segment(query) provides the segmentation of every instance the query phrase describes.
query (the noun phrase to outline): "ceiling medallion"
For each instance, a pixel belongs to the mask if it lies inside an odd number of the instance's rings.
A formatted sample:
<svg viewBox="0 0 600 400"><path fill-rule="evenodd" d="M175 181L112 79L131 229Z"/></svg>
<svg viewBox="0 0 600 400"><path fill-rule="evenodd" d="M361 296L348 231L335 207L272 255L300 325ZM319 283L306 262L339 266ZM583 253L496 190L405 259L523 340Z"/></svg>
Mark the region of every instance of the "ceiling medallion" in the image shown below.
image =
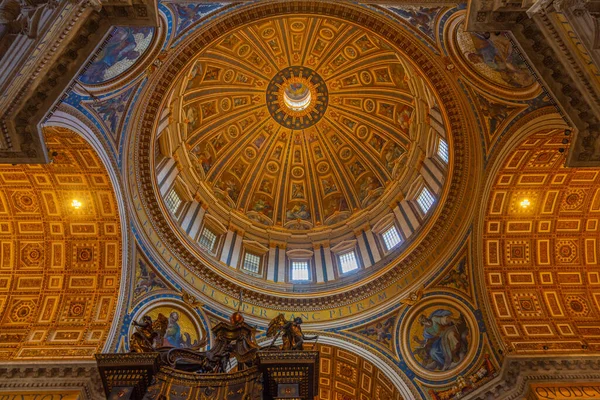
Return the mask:
<svg viewBox="0 0 600 400"><path fill-rule="evenodd" d="M328 91L324 81L319 74L309 68L298 66L285 68L277 73L270 82L266 90L268 109L272 117L281 125L290 129L305 129L317 123L324 114L328 104Z"/></svg>

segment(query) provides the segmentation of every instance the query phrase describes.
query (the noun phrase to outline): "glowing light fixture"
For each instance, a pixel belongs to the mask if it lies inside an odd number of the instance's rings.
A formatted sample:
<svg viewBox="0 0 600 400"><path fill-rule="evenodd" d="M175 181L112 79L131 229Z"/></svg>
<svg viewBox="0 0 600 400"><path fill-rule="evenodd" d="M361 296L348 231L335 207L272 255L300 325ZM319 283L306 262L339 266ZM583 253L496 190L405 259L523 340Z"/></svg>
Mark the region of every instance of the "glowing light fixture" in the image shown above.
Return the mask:
<svg viewBox="0 0 600 400"><path fill-rule="evenodd" d="M520 202L520 206L523 208L528 208L531 204L529 200L529 199L526 198L524 199Z"/></svg>
<svg viewBox="0 0 600 400"><path fill-rule="evenodd" d="M283 100L287 107L294 111L301 111L306 109L310 104L312 98L310 90L306 84L297 82L293 82L288 85L285 89L283 95Z"/></svg>
<svg viewBox="0 0 600 400"><path fill-rule="evenodd" d="M79 200L75 199L73 199L71 203L71 206L76 210L81 208L82 204Z"/></svg>

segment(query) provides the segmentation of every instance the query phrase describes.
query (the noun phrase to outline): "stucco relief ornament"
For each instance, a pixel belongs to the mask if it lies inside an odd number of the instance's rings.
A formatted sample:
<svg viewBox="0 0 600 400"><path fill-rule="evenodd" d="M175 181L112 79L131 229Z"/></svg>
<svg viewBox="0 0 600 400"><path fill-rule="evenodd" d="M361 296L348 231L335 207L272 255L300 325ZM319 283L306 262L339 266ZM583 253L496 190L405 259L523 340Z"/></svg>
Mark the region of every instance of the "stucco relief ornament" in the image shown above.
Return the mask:
<svg viewBox="0 0 600 400"><path fill-rule="evenodd" d="M37 37L39 21L45 8L53 8L59 3L55 0L0 0L0 48L6 48L12 41L15 35L23 34L31 38Z"/></svg>
<svg viewBox="0 0 600 400"><path fill-rule="evenodd" d="M146 75L150 75L163 65L164 61L167 57L169 52L165 51L161 51L153 62L147 67L146 71Z"/></svg>
<svg viewBox="0 0 600 400"><path fill-rule="evenodd" d="M589 2L589 0L539 0L527 10L528 17L532 17L535 15L545 15L554 11L560 13L564 13L569 11L573 12L577 16L581 16L586 10L586 6Z"/></svg>
<svg viewBox="0 0 600 400"><path fill-rule="evenodd" d="M411 292L407 298L401 300L400 302L405 305L408 306L412 306L418 302L419 301L420 301L423 295L423 289L419 289L419 290L415 292Z"/></svg>
<svg viewBox="0 0 600 400"><path fill-rule="evenodd" d="M196 297L182 290L181 294L183 301L189 305L193 308L200 309L204 306L204 304L197 300Z"/></svg>
<svg viewBox="0 0 600 400"><path fill-rule="evenodd" d="M545 15L552 10L550 9L552 5L554 0L539 0L533 4L527 11L527 15L531 18L535 16L536 15Z"/></svg>
<svg viewBox="0 0 600 400"><path fill-rule="evenodd" d="M554 0L553 5L554 9L558 12L563 12L572 11L575 15L580 16L585 12L586 6L589 2L589 0Z"/></svg>

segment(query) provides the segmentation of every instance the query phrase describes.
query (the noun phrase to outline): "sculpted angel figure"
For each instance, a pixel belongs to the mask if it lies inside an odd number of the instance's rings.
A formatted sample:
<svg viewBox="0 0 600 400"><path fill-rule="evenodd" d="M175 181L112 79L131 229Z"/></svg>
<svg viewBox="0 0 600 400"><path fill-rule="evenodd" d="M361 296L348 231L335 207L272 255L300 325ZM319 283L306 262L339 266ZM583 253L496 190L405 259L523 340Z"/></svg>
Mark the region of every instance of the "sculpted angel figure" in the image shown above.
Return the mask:
<svg viewBox="0 0 600 400"><path fill-rule="evenodd" d="M280 350L303 350L303 344L305 340L314 340L318 339L318 335L312 336L307 336L303 334L301 326L303 321L299 316L290 321L286 320L284 314L280 314L270 322L267 333L267 337L274 337L273 344L279 336L282 335L283 344Z"/></svg>
<svg viewBox="0 0 600 400"><path fill-rule="evenodd" d="M131 336L130 341L130 352L151 352L156 351L157 348L162 346L163 339L168 325L168 319L163 314L159 314L157 320L153 321L151 317L147 315L143 316L141 322L133 320L133 324L136 330Z"/></svg>
<svg viewBox="0 0 600 400"><path fill-rule="evenodd" d="M421 288L415 292L411 292L407 298L401 300L400 302L408 306L411 306L417 303L422 298L423 294L423 289Z"/></svg>

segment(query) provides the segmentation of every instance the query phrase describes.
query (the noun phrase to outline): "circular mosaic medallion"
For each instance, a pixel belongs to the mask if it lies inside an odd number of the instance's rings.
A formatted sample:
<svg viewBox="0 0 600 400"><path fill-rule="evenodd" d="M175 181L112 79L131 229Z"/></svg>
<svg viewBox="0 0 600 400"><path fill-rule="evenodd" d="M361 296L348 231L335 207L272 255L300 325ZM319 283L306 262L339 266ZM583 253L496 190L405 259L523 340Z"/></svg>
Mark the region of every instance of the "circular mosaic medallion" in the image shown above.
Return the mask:
<svg viewBox="0 0 600 400"><path fill-rule="evenodd" d="M461 303L449 297L429 297L411 308L402 323L402 339L400 343L400 349L410 368L423 378L434 380L442 380L456 375L457 370L462 370L473 358L478 346L479 334L472 313Z"/></svg>
<svg viewBox="0 0 600 400"><path fill-rule="evenodd" d="M305 129L315 124L323 117L328 104L328 91L324 81L316 72L306 67L295 66L286 68L277 73L268 86L266 92L268 109L272 117L282 126L292 129Z"/></svg>

